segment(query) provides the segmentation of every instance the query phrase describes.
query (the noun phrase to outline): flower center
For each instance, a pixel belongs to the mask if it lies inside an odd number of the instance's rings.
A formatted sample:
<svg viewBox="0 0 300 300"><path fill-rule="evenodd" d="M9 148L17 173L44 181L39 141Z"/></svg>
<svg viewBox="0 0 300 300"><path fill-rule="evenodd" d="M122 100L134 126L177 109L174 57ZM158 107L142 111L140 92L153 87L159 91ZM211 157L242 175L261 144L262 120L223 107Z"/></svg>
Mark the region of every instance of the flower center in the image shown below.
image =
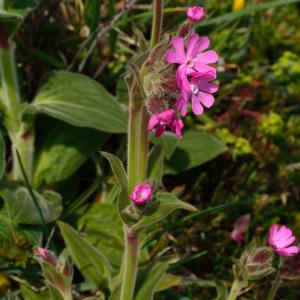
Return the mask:
<svg viewBox="0 0 300 300"><path fill-rule="evenodd" d="M191 85L191 91L193 94L197 94L199 92L199 88L196 86L195 85Z"/></svg>
<svg viewBox="0 0 300 300"><path fill-rule="evenodd" d="M194 63L192 59L188 59L186 63L186 66L189 68L193 68L194 67Z"/></svg>

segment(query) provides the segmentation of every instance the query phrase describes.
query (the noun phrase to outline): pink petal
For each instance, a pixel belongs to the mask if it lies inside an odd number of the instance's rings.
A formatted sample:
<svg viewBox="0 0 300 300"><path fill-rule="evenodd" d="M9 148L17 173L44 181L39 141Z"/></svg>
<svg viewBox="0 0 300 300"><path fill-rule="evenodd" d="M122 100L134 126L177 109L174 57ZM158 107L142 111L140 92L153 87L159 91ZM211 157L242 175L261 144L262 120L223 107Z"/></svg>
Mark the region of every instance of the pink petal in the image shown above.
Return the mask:
<svg viewBox="0 0 300 300"><path fill-rule="evenodd" d="M46 249L41 247L38 247L37 250L40 255L44 258L46 257Z"/></svg>
<svg viewBox="0 0 300 300"><path fill-rule="evenodd" d="M174 46L176 56L178 61L178 63L182 64L183 63L186 61L186 55L184 47L184 42L183 38L179 37L175 37L174 39L173 37L172 43L171 41L173 48Z"/></svg>
<svg viewBox="0 0 300 300"><path fill-rule="evenodd" d="M181 95L180 95L177 100L176 105L176 106L178 109L178 110L182 116L185 116L187 112L187 101L188 103L187 99L186 99Z"/></svg>
<svg viewBox="0 0 300 300"><path fill-rule="evenodd" d="M218 89L218 85L219 84L207 82L212 78L214 78L213 77L209 75L207 77L205 74L203 75L192 77L191 83L197 86L199 90L203 91L207 93L215 93Z"/></svg>
<svg viewBox="0 0 300 300"><path fill-rule="evenodd" d="M157 137L161 136L164 132L165 131L165 127L161 125L159 125L156 127L155 136Z"/></svg>
<svg viewBox="0 0 300 300"><path fill-rule="evenodd" d="M190 89L189 83L187 77L186 70L186 66L184 65L180 65L177 69L176 76L177 84L179 88L185 91L189 91Z"/></svg>
<svg viewBox="0 0 300 300"><path fill-rule="evenodd" d="M197 46L197 54L203 51L209 47L210 43L210 39L206 36L203 36L199 38Z"/></svg>
<svg viewBox="0 0 300 300"><path fill-rule="evenodd" d="M275 242L276 247L279 248L284 248L290 246L294 242L296 238L293 236L290 237L286 239L287 238L282 237L276 241Z"/></svg>
<svg viewBox="0 0 300 300"><path fill-rule="evenodd" d="M213 50L209 50L198 56L194 59L194 62L198 62L206 64L213 63L217 62L218 58L218 54Z"/></svg>
<svg viewBox="0 0 300 300"><path fill-rule="evenodd" d="M190 71L188 68L187 72L188 70L187 74L190 75L196 70L197 72L202 74L209 73L213 74L214 72L216 75L216 69L213 67L207 65L201 62L196 62L194 65L194 70L193 68L192 72L188 72Z"/></svg>
<svg viewBox="0 0 300 300"><path fill-rule="evenodd" d="M199 94L195 94L197 95L192 95L192 109L195 115L200 115L202 114L204 110L202 104L201 105Z"/></svg>
<svg viewBox="0 0 300 300"><path fill-rule="evenodd" d="M152 130L159 122L159 121L156 115L153 115L150 119L148 123L148 130L151 131L152 131Z"/></svg>
<svg viewBox="0 0 300 300"><path fill-rule="evenodd" d="M296 246L292 246L287 248L281 249L276 249L276 252L281 255L284 256L292 256L298 253L299 253L299 248Z"/></svg>
<svg viewBox="0 0 300 300"><path fill-rule="evenodd" d="M200 102L207 108L209 108L213 106L214 102L214 97L210 94L199 91L198 93Z"/></svg>
<svg viewBox="0 0 300 300"><path fill-rule="evenodd" d="M292 231L284 225L283 224L279 230L278 229L277 235L280 236L284 237L285 239L288 238L293 235Z"/></svg>
<svg viewBox="0 0 300 300"><path fill-rule="evenodd" d="M182 139L182 135L181 131L184 126L183 122L181 122L183 121L179 119L179 120L174 121L176 122L176 127L175 132L178 138L181 139Z"/></svg>
<svg viewBox="0 0 300 300"><path fill-rule="evenodd" d="M158 114L157 117L159 120L167 124L167 123L171 122L174 118L176 114L175 110L171 109L168 109Z"/></svg>
<svg viewBox="0 0 300 300"><path fill-rule="evenodd" d="M198 43L199 37L200 36L196 33L193 33L189 38L187 42L187 49L186 60L188 60L192 58L198 54L197 49L199 47L196 47Z"/></svg>
<svg viewBox="0 0 300 300"><path fill-rule="evenodd" d="M243 235L239 232L237 230L233 230L230 235L232 239L238 243L241 243L243 240Z"/></svg>
<svg viewBox="0 0 300 300"><path fill-rule="evenodd" d="M174 64L172 63L177 63L179 64L184 63L182 61L177 55L173 49L169 49L166 53L165 56L165 60L169 63Z"/></svg>
<svg viewBox="0 0 300 300"><path fill-rule="evenodd" d="M269 232L269 245L271 246L275 246L274 243L274 237L278 229L278 225L277 224L273 224L270 229Z"/></svg>

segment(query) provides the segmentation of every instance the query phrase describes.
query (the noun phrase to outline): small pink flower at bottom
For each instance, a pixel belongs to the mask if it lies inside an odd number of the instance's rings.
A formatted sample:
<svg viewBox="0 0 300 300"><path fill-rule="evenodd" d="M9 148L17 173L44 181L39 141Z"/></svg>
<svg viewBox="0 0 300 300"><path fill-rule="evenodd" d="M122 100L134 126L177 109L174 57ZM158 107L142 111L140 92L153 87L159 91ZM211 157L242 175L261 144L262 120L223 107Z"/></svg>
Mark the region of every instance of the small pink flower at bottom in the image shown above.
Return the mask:
<svg viewBox="0 0 300 300"><path fill-rule="evenodd" d="M54 254L50 251L44 248L40 247L38 247L37 250L43 261L47 262L54 266L56 266L57 263L57 259Z"/></svg>
<svg viewBox="0 0 300 300"><path fill-rule="evenodd" d="M182 90L181 94L177 100L176 105L181 115L185 116L187 111L187 105L190 97L192 104L192 109L195 115L201 115L204 111L204 107L209 108L214 104L214 97L212 94L218 90L218 84L211 82L216 79L216 72L208 72L204 74L198 73L193 73L194 76L191 79L188 90Z"/></svg>
<svg viewBox="0 0 300 300"><path fill-rule="evenodd" d="M133 190L133 191L130 196L130 198L134 203L139 204L143 204L145 203L151 198L152 194L152 187L147 183L141 183L143 184L136 185Z"/></svg>
<svg viewBox="0 0 300 300"><path fill-rule="evenodd" d="M176 111L172 109L168 109L160 113L156 114L154 114L150 119L148 125L148 130L151 131L155 128L155 133L156 137L158 137L162 135L168 127L172 132L176 133L177 137L180 139L182 138L182 134L181 131L184 125L182 121L182 120L176 118Z"/></svg>
<svg viewBox="0 0 300 300"><path fill-rule="evenodd" d="M40 255L44 258L46 257L46 252L47 250L45 248L39 247L38 246L37 250Z"/></svg>
<svg viewBox="0 0 300 300"><path fill-rule="evenodd" d="M187 15L188 19L189 19L193 22L198 22L204 18L205 16L205 11L203 7L199 6L192 6L194 7L189 7L187 10Z"/></svg>
<svg viewBox="0 0 300 300"><path fill-rule="evenodd" d="M291 230L284 225L280 227L276 224L275 224L271 226L269 233L269 245L274 248L277 253L282 256L292 256L298 253L299 253L299 248L296 246L292 246L296 239Z"/></svg>

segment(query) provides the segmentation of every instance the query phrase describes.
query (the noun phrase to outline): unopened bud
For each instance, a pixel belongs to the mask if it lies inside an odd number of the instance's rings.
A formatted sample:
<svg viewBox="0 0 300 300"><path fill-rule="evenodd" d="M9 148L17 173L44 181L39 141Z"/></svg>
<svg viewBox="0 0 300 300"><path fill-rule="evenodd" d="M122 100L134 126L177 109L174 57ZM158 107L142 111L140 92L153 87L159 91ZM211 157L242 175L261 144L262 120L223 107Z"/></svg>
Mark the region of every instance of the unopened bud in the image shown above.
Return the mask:
<svg viewBox="0 0 300 300"><path fill-rule="evenodd" d="M69 299L72 292L72 288L73 270L72 266L69 261L65 258L63 254L61 254L58 259L51 251L43 248L38 248L38 252L42 258L40 261L44 276L47 284L58 291L63 297L63 298L67 297Z"/></svg>
<svg viewBox="0 0 300 300"><path fill-rule="evenodd" d="M166 103L161 99L155 97L151 97L147 100L146 105L147 109L150 115L156 114L161 112L167 109Z"/></svg>
<svg viewBox="0 0 300 300"><path fill-rule="evenodd" d="M178 87L175 74L172 76L166 76L162 82L162 86L165 91L168 92L174 92L178 91Z"/></svg>
<svg viewBox="0 0 300 300"><path fill-rule="evenodd" d="M264 247L254 248L250 247L250 249L247 249L242 255L239 262L243 270L243 272L249 280L257 280L265 277L270 274L276 270L272 267L273 255L272 250L268 247Z"/></svg>

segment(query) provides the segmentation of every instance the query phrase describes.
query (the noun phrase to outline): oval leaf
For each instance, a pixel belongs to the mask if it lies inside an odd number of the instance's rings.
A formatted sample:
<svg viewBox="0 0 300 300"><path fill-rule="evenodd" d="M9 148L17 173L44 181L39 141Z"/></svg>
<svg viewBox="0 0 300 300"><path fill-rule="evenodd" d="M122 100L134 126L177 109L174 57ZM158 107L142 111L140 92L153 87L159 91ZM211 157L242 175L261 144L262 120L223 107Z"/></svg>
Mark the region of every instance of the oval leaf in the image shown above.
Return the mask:
<svg viewBox="0 0 300 300"><path fill-rule="evenodd" d="M139 269L138 271L138 275L134 300L153 300L154 294L159 284L164 277L166 271L168 267L168 262L157 261L152 263L148 266L144 268Z"/></svg>
<svg viewBox="0 0 300 300"><path fill-rule="evenodd" d="M44 113L58 119L75 126L93 128L104 132L123 133L127 131L127 117L125 111L110 93L101 85L92 79L84 75L64 71L60 71L55 73L43 84L33 102L30 109L26 110L29 112L33 109L34 111Z"/></svg>
<svg viewBox="0 0 300 300"><path fill-rule="evenodd" d="M201 131L191 131L186 132L183 139L178 142L178 146L175 151L171 158L167 162L168 172L173 174L187 170L200 165L211 160L219 155L225 151L226 149L225 145L221 143L218 139L211 135L205 132Z"/></svg>
<svg viewBox="0 0 300 300"><path fill-rule="evenodd" d="M84 233L86 233L88 240L92 242L97 248L101 249L106 258L107 257L109 261L115 268L119 268L121 264L122 259L122 255L124 247L124 237L123 230L122 221L114 204L104 203L94 203L85 213L78 221L79 228L83 228Z"/></svg>
<svg viewBox="0 0 300 300"><path fill-rule="evenodd" d="M123 217L122 211L125 209L129 202L127 177L123 164L117 157L110 153L106 152L101 152L101 153L109 162L115 178L117 183L120 188L120 190L118 198L118 209L119 213L122 218L126 223L128 222L124 216Z"/></svg>
<svg viewBox="0 0 300 300"><path fill-rule="evenodd" d="M67 224L59 221L58 225L60 229L65 243L68 249L69 253L73 260L75 264L82 274L87 280L93 283L102 288L109 289L111 284L111 275L110 273L112 269L109 263L104 255L88 241L81 237L80 234Z"/></svg>
<svg viewBox="0 0 300 300"><path fill-rule="evenodd" d="M43 126L42 132L40 132L37 142L36 155L34 165L34 186L38 187L46 183L58 182L67 178L73 174L85 161L92 153L99 149L102 144L106 141L108 134L97 131L92 129L75 127L59 121L51 119L48 126Z"/></svg>
<svg viewBox="0 0 300 300"><path fill-rule="evenodd" d="M6 206L9 218L16 223L31 225L35 225L42 224L41 217L31 196L27 188L18 185L14 183L4 184L0 187L0 194L4 201ZM62 207L61 203L62 197L58 193L48 190L50 191L45 191L41 194L34 190L34 194L42 213L46 223L48 223L58 219L62 211Z"/></svg>
<svg viewBox="0 0 300 300"><path fill-rule="evenodd" d="M177 197L172 194L167 193L157 194L157 199L149 209L137 223L132 226L132 230L139 230L147 227L152 224L156 223L166 218L170 214L174 211L178 209L182 209L190 211L197 211L197 208L190 204L180 201Z"/></svg>

